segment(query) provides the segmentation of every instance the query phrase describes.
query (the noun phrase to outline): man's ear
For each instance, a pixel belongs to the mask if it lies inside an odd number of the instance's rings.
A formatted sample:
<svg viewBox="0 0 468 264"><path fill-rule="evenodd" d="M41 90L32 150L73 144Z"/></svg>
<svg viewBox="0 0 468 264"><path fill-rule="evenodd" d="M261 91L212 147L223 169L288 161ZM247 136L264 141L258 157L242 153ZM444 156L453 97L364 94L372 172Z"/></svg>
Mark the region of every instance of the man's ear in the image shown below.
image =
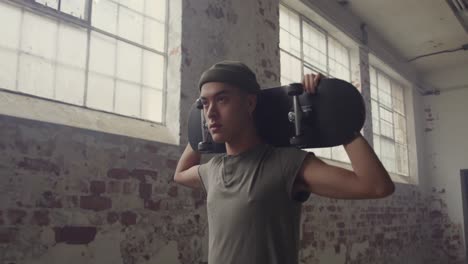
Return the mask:
<svg viewBox="0 0 468 264"><path fill-rule="evenodd" d="M248 94L247 96L248 110L251 115L252 115L256 107L257 103L257 95L255 94Z"/></svg>

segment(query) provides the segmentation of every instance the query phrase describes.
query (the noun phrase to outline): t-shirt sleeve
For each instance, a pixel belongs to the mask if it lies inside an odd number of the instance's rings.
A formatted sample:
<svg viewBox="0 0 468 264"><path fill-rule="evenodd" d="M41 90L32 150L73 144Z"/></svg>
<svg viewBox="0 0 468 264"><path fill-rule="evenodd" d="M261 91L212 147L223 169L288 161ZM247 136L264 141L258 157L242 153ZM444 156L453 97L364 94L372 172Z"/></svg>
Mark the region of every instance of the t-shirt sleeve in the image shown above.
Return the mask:
<svg viewBox="0 0 468 264"><path fill-rule="evenodd" d="M293 185L305 159L309 155L315 155L311 152L308 152L303 150L291 147L292 148L286 148L281 151L281 155L282 173L285 180L286 190L290 198L297 201L302 202L306 201L309 197L311 193L304 193L298 194L293 197Z"/></svg>
<svg viewBox="0 0 468 264"><path fill-rule="evenodd" d="M215 164L215 161L216 157L212 157L207 163L201 164L198 168L198 173L204 189L207 194L211 184L210 182L213 180L213 171L214 169L213 164Z"/></svg>

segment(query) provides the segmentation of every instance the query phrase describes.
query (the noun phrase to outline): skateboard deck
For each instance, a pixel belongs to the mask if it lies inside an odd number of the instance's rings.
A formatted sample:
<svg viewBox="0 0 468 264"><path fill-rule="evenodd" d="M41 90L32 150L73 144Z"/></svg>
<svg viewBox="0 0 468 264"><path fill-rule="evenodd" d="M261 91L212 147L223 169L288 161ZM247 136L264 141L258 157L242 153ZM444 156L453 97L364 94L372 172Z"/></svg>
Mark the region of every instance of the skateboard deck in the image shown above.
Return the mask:
<svg viewBox="0 0 468 264"><path fill-rule="evenodd" d="M311 94L302 91L302 84L296 83L279 87L263 89L258 96L255 117L257 129L260 136L267 143L277 147L295 146L301 148L318 148L338 146L346 143L354 137L356 132L362 129L365 119L365 107L363 99L358 90L351 84L339 79L321 79L315 93ZM225 143L214 143L208 130L204 126L203 112L197 106L197 101L192 106L189 114L188 129L189 142L192 148L203 153L225 153Z"/></svg>

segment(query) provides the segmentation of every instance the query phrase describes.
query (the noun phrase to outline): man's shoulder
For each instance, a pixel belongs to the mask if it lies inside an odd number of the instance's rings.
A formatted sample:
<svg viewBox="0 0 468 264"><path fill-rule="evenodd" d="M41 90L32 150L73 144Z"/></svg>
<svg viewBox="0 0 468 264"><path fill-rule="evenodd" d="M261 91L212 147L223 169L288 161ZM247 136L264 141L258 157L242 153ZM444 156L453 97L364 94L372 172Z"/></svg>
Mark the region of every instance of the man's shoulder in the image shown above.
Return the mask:
<svg viewBox="0 0 468 264"><path fill-rule="evenodd" d="M290 146L280 147L273 146L271 147L274 152L283 154L298 153L308 153L308 152L304 150L293 146Z"/></svg>

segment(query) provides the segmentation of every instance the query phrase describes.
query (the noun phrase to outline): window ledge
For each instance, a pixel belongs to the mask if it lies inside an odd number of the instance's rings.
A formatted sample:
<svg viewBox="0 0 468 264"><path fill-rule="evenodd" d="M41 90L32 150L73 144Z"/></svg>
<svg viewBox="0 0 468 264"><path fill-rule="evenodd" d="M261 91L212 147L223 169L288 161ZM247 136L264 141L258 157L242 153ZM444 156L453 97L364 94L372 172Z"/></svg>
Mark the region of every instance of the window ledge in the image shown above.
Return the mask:
<svg viewBox="0 0 468 264"><path fill-rule="evenodd" d="M107 133L160 142L175 145L179 145L179 138L166 127L162 125L150 122L98 111L77 106L70 105L6 91L0 91L0 114L10 116L75 127Z"/></svg>

